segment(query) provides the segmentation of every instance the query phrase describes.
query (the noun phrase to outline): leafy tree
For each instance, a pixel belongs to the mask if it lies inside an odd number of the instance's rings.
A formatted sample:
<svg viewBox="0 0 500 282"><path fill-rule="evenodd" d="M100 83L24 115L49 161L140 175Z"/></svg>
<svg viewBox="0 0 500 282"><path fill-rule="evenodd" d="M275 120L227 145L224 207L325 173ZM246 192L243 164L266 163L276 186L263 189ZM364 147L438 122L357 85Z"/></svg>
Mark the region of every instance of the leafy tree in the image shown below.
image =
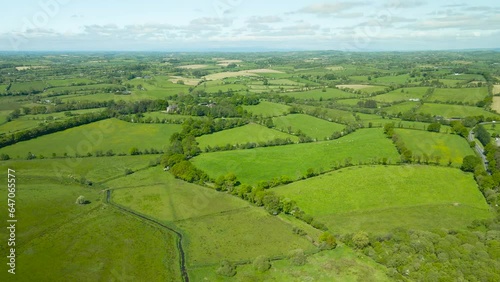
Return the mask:
<svg viewBox="0 0 500 282"><path fill-rule="evenodd" d="M466 172L474 172L476 167L481 164L481 159L478 157L473 155L469 155L465 157L464 158L460 169Z"/></svg>
<svg viewBox="0 0 500 282"><path fill-rule="evenodd" d="M337 244L335 237L328 232L324 232L324 233L320 235L319 240L320 244L319 248L324 250L328 249L328 250L336 248Z"/></svg>
<svg viewBox="0 0 500 282"><path fill-rule="evenodd" d="M475 135L480 142L485 146L491 142L491 137L487 130L485 129L483 125L482 126L481 124L477 126L475 131Z"/></svg>
<svg viewBox="0 0 500 282"><path fill-rule="evenodd" d="M441 126L441 124L439 123L433 123L428 126L427 131L432 132L440 132Z"/></svg>
<svg viewBox="0 0 500 282"><path fill-rule="evenodd" d="M139 155L141 153L137 147L132 147L129 151L130 155Z"/></svg>
<svg viewBox="0 0 500 282"><path fill-rule="evenodd" d="M79 196L76 201L76 204L83 205L88 204L88 202L85 198L84 196Z"/></svg>
<svg viewBox="0 0 500 282"><path fill-rule="evenodd" d="M359 249L362 249L369 245L370 241L367 233L363 231L361 231L357 233L352 237L352 241L355 247Z"/></svg>

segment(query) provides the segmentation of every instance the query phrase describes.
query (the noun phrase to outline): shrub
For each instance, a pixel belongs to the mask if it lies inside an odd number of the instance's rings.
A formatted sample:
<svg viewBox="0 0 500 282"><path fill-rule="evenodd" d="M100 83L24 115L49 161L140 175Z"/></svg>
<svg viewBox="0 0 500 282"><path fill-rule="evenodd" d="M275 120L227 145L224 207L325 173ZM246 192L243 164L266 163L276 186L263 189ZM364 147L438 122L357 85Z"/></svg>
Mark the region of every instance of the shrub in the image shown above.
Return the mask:
<svg viewBox="0 0 500 282"><path fill-rule="evenodd" d="M258 256L253 262L253 266L257 271L261 272L265 272L271 268L271 264L268 258L264 256Z"/></svg>
<svg viewBox="0 0 500 282"><path fill-rule="evenodd" d="M290 262L294 265L299 266L303 265L307 262L307 258L305 255L304 251L301 249L298 249L290 251L289 256L288 255Z"/></svg>
<svg viewBox="0 0 500 282"><path fill-rule="evenodd" d="M222 276L231 277L235 276L236 274L236 269L234 265L227 261L222 261L220 266L216 271L217 274Z"/></svg>

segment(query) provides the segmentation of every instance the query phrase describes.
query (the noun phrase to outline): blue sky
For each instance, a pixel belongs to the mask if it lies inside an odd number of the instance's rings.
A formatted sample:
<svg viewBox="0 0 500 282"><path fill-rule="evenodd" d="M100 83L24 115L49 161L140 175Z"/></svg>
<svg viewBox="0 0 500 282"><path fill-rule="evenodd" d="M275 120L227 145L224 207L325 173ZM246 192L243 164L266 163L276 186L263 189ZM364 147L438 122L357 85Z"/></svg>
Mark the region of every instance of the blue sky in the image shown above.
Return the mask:
<svg viewBox="0 0 500 282"><path fill-rule="evenodd" d="M68 50L97 51L106 50L147 51L255 50L344 50L355 51L464 49L473 48L500 48L500 1L477 0L473 1L384 0L366 1L320 1L298 0L289 1L237 0L141 0L86 0L19 0L2 2L3 12L0 21L0 50L11 51L64 51Z"/></svg>

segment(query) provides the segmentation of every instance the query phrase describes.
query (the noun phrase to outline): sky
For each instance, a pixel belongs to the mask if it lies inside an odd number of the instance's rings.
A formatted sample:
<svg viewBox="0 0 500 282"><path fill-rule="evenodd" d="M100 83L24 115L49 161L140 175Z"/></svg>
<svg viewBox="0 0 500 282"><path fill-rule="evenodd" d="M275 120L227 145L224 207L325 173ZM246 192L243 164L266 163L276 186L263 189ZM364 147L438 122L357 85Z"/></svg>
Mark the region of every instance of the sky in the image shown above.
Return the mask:
<svg viewBox="0 0 500 282"><path fill-rule="evenodd" d="M377 51L446 50L457 49L500 48L500 1L482 0L469 1L443 0L374 0L370 1L258 0L60 0L18 0L3 2L0 23L0 50L5 51L232 51L271 51L312 50Z"/></svg>

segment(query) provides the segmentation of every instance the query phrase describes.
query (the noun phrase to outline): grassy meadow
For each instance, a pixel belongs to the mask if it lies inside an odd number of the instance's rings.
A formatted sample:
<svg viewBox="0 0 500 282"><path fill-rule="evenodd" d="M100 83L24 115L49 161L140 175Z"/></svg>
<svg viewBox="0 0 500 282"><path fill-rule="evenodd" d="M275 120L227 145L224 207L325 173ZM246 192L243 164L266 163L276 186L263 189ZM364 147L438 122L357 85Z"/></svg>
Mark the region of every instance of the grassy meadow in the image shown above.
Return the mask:
<svg viewBox="0 0 500 282"><path fill-rule="evenodd" d="M372 166L348 168L273 189L278 194L297 201L298 205L306 212L325 223L334 232L355 232L360 230L372 232L385 232L397 227L426 229L441 228L464 228L474 219L490 218L492 215L471 174L466 173L454 168L422 166ZM347 220L341 220L345 215ZM406 218L408 210L410 215ZM420 213L420 218L415 216Z"/></svg>
<svg viewBox="0 0 500 282"><path fill-rule="evenodd" d="M207 147L224 146L228 144L232 145L250 143L248 142L254 143L265 142L277 139L277 138L284 139L288 138L298 143L298 137L272 129L270 129L264 126L256 124L249 124L244 126L231 129L199 137L196 139L199 144L199 146L202 150Z"/></svg>
<svg viewBox="0 0 500 282"><path fill-rule="evenodd" d="M82 156L87 155L87 153L94 153L98 150L105 152L112 149L114 153L121 153L128 154L132 147L136 147L142 150L154 148L158 150L165 150L168 146L170 137L172 134L181 130L181 125L165 124L136 124L114 119L110 119L76 127L52 134L43 136L2 148L1 152L9 155L13 158L26 158L28 151L37 156L42 155L49 158L54 152L58 156L62 156L66 153L69 156L73 156L77 153Z"/></svg>
<svg viewBox="0 0 500 282"><path fill-rule="evenodd" d="M270 180L276 177L285 176L295 179L302 177L310 167L318 172L330 170L332 166L345 163L346 159L353 163L377 161L385 157L393 163L399 161L399 155L390 140L386 138L381 129L363 129L339 139L331 141L262 148L211 153L203 154L193 159L193 163L214 178L231 172L235 174L242 183L255 184L262 180Z"/></svg>
<svg viewBox="0 0 500 282"><path fill-rule="evenodd" d="M254 115L259 116L261 115L265 117L269 117L280 116L284 114L289 112L290 107L286 105L268 102L267 101L263 101L258 104L259 105L243 106L244 110L248 111Z"/></svg>
<svg viewBox="0 0 500 282"><path fill-rule="evenodd" d="M276 128L285 132L288 132L290 128L291 131L296 133L300 130L302 132L306 135L319 140L323 140L330 137L335 131L341 132L345 126L340 124L335 123L326 121L318 118L307 115L301 114L290 114L290 115L272 118Z"/></svg>

